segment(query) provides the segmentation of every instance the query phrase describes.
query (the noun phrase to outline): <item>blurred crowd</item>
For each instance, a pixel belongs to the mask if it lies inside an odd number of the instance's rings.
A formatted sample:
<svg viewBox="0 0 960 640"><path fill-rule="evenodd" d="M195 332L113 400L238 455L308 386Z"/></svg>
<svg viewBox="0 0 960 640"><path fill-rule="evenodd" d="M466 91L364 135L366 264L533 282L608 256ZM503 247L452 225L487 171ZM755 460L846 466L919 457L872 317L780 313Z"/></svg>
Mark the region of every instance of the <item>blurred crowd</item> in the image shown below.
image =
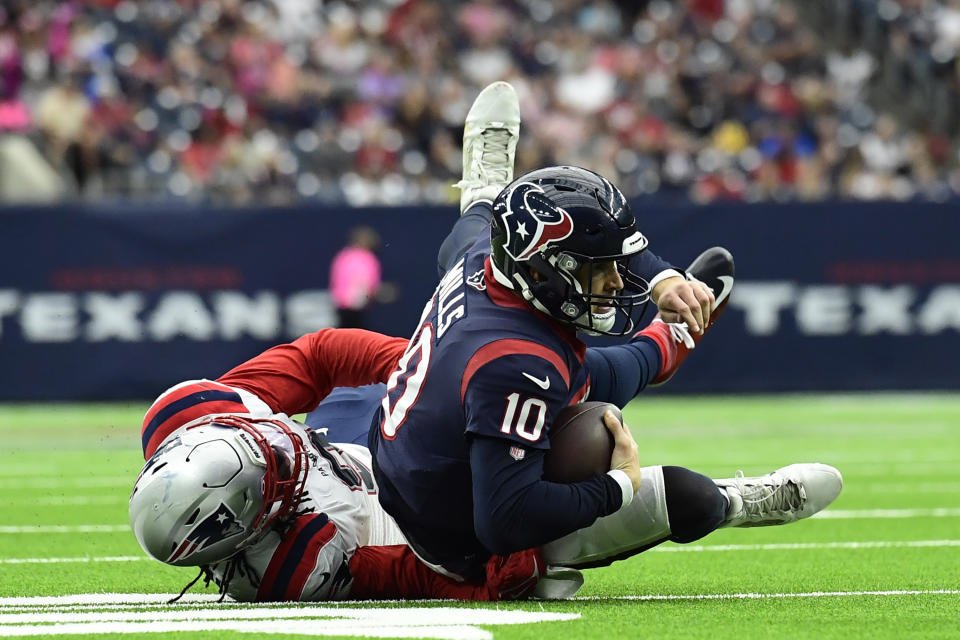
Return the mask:
<svg viewBox="0 0 960 640"><path fill-rule="evenodd" d="M442 2L438 0L91 0L81 1L5 0L0 5L0 201L96 200L143 201L176 199L227 204L288 204L303 200L355 205L456 202L461 162L460 140L464 115L479 89L493 80L508 79L519 92L524 126L518 153L518 172L557 162L582 165L614 178L628 195L735 201L846 199L950 199L960 194L957 109L960 0L704 0L631 2L556 0Z"/></svg>

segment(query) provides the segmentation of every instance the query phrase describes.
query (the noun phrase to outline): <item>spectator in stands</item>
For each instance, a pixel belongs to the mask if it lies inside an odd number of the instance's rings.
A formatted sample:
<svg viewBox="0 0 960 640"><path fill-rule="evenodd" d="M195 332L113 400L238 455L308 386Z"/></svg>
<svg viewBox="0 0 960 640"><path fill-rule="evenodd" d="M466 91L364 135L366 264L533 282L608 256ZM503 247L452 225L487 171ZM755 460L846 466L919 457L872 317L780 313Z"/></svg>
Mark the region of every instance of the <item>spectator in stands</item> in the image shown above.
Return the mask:
<svg viewBox="0 0 960 640"><path fill-rule="evenodd" d="M76 186L78 196L136 199L170 197L233 203L289 203L305 198L356 205L456 201L450 182L459 174L459 128L475 90L495 77L511 80L523 97L528 136L518 154L518 171L575 159L615 179L629 195L678 195L698 201L894 197L944 198L960 195L960 170L955 149L960 141L960 98L955 70L960 50L958 2L834 2L830 0L592 2L588 3L392 0L351 3L211 0L195 3L112 1L49 3L9 0L0 6L0 119L19 109L30 117L26 133L52 166ZM890 115L906 152L892 179L869 163L889 123L880 114Z"/></svg>
<svg viewBox="0 0 960 640"><path fill-rule="evenodd" d="M365 311L376 295L381 285L381 266L376 254L380 244L379 234L370 226L359 226L351 229L348 244L335 255L330 268L330 290L338 315L338 326L342 328L367 328L364 319Z"/></svg>

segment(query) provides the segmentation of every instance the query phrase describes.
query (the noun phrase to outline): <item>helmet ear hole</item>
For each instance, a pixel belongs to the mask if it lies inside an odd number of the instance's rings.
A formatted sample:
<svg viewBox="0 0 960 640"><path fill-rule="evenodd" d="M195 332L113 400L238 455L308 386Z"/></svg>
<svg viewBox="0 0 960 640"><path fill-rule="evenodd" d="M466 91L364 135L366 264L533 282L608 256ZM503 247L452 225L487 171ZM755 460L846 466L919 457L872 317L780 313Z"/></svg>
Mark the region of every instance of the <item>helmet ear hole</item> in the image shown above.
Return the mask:
<svg viewBox="0 0 960 640"><path fill-rule="evenodd" d="M271 444L271 448L276 464L277 473L280 480L291 480L293 473L293 463L286 452L275 444Z"/></svg>

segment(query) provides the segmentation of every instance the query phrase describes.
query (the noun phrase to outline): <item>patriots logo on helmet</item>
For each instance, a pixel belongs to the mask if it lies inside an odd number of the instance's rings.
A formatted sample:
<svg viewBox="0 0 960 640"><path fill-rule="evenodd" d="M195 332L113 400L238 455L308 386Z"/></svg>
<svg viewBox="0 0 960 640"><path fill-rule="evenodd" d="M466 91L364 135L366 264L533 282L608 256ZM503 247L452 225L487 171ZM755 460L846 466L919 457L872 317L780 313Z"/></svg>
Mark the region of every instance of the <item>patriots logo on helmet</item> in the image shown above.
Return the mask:
<svg viewBox="0 0 960 640"><path fill-rule="evenodd" d="M564 239L572 234L574 227L573 219L567 211L555 205L538 185L528 182L523 182L514 186L506 200L507 211L500 215L507 234L504 249L510 257L517 261L526 261L537 252L550 244Z"/></svg>
<svg viewBox="0 0 960 640"><path fill-rule="evenodd" d="M212 544L233 536L243 533L244 528L237 520L236 515L222 502L216 510L191 529L165 562L172 563L178 560L182 560Z"/></svg>

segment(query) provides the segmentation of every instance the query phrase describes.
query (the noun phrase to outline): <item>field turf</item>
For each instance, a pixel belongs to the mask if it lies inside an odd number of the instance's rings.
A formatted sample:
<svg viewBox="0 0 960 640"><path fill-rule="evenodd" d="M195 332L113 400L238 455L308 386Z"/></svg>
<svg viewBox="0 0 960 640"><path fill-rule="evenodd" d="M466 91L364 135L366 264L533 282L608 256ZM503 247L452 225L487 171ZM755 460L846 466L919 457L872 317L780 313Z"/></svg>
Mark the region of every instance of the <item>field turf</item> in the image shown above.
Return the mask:
<svg viewBox="0 0 960 640"><path fill-rule="evenodd" d="M290 605L215 604L212 590L197 584L180 605L161 604L194 577L193 570L169 568L144 557L127 526L127 495L141 465L138 425L148 403L101 405L0 406L0 636L102 637L116 632L161 639L272 636L484 638L626 639L631 638L814 638L960 638L960 395L808 396L648 398L628 406L625 416L637 437L644 462L687 466L715 477L759 474L793 462L818 461L836 465L845 475L845 490L824 516L781 527L721 530L691 545L666 544L610 567L588 571L585 586L575 601L469 604L445 602Z"/></svg>

